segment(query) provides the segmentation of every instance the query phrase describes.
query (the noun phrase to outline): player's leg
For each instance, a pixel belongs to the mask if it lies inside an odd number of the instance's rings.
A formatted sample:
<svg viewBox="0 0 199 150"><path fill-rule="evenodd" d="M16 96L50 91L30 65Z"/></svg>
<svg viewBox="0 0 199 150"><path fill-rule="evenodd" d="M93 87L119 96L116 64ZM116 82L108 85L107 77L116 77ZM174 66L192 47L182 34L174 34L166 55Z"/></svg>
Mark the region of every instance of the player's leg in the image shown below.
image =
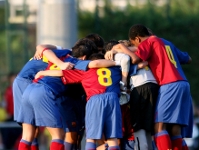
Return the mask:
<svg viewBox="0 0 199 150"><path fill-rule="evenodd" d="M86 141L85 150L96 150L97 146L96 145L96 140L92 139L86 139Z"/></svg>
<svg viewBox="0 0 199 150"><path fill-rule="evenodd" d="M31 150L39 150L38 140L39 132L39 127L36 127L35 132L34 138L31 144Z"/></svg>
<svg viewBox="0 0 199 150"><path fill-rule="evenodd" d="M143 129L141 129L137 131L135 133L134 131L135 145L134 146L135 150L140 150L138 149L143 150L149 150L148 147L148 145L146 135L146 131Z"/></svg>
<svg viewBox="0 0 199 150"><path fill-rule="evenodd" d="M159 123L155 123L155 135L154 139L157 147L159 149L157 150L162 150L166 149L168 150L172 149L172 146L169 134L166 129L166 124L165 124L161 122L157 122Z"/></svg>
<svg viewBox="0 0 199 150"><path fill-rule="evenodd" d="M30 150L32 141L33 141L35 133L36 127L30 124L23 123L22 126L23 130L22 134L22 138L19 144L18 150Z"/></svg>
<svg viewBox="0 0 199 150"><path fill-rule="evenodd" d="M119 99L117 102L118 97L117 94L110 93L106 93L103 101L104 107L103 113L104 115L104 130L103 132L106 138L107 138L108 150L119 150L120 148L118 139L121 139L122 137L122 119L121 108L119 103Z"/></svg>
<svg viewBox="0 0 199 150"><path fill-rule="evenodd" d="M65 135L64 143L65 147L66 150L72 150L73 148L77 143L77 135L78 137L77 132L66 132Z"/></svg>
<svg viewBox="0 0 199 150"><path fill-rule="evenodd" d="M108 150L119 150L120 149L119 145L118 140L117 138L109 138L108 140L107 138Z"/></svg>
<svg viewBox="0 0 199 150"><path fill-rule="evenodd" d="M182 148L182 144L183 140L182 142L181 130L181 126L179 125L173 125L171 126L170 137L171 135L172 149L175 150L181 150Z"/></svg>
<svg viewBox="0 0 199 150"><path fill-rule="evenodd" d="M50 146L50 150L64 150L64 141L65 131L61 128L56 128L46 127L50 134L52 138L52 140Z"/></svg>
<svg viewBox="0 0 199 150"><path fill-rule="evenodd" d="M97 150L104 150L108 148L108 145L104 135L104 133L102 137L103 138L96 140L97 148Z"/></svg>

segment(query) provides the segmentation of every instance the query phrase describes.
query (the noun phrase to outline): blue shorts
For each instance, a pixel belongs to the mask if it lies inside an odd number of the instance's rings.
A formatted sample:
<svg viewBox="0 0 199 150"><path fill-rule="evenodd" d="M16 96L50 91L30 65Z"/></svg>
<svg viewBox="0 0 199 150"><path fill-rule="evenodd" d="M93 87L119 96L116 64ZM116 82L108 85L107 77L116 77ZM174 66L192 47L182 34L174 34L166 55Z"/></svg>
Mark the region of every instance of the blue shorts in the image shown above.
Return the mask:
<svg viewBox="0 0 199 150"><path fill-rule="evenodd" d="M106 139L115 138L122 138L122 119L120 106L119 102L119 98L117 94L112 92L107 92L109 93L99 94L91 97L88 101L86 107L86 118L85 122L86 126L86 139L100 139L102 138L102 134L104 134Z"/></svg>
<svg viewBox="0 0 199 150"><path fill-rule="evenodd" d="M22 97L23 93L28 85L32 83L32 80L22 78L18 76L14 79L13 86L13 91L14 107L14 121L17 121L17 117L18 117L22 101Z"/></svg>
<svg viewBox="0 0 199 150"><path fill-rule="evenodd" d="M172 123L182 125L182 127L185 126L193 126L193 117L192 100L190 90L190 86L188 82L184 81L177 81L179 82L169 83L171 84L162 85L160 88L156 106L155 117L155 122Z"/></svg>
<svg viewBox="0 0 199 150"><path fill-rule="evenodd" d="M51 90L44 85L36 83L33 83L28 86L24 92L22 101L21 110L17 119L20 123L25 123L30 124L36 126L40 126L56 128L64 128L63 117L60 112L60 109L58 103L60 99L55 96L51 91Z"/></svg>
<svg viewBox="0 0 199 150"><path fill-rule="evenodd" d="M58 104L60 108L60 113L61 113L63 117L64 127L65 132L77 132L78 130L78 124L77 117L74 106L74 102L75 100L69 97L65 97L67 96L61 98L63 99L59 101L61 102L59 103Z"/></svg>

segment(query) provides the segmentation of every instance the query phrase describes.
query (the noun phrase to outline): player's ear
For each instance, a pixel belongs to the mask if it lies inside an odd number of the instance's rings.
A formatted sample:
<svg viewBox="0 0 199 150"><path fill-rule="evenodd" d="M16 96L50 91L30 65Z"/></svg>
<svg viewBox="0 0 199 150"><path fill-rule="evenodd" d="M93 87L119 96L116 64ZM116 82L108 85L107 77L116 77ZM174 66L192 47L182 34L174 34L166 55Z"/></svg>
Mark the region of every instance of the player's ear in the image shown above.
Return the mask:
<svg viewBox="0 0 199 150"><path fill-rule="evenodd" d="M82 55L82 60L86 60L86 55L84 55L83 57Z"/></svg>
<svg viewBox="0 0 199 150"><path fill-rule="evenodd" d="M138 36L139 37L135 37L137 38L137 42L140 43L141 42L141 38Z"/></svg>

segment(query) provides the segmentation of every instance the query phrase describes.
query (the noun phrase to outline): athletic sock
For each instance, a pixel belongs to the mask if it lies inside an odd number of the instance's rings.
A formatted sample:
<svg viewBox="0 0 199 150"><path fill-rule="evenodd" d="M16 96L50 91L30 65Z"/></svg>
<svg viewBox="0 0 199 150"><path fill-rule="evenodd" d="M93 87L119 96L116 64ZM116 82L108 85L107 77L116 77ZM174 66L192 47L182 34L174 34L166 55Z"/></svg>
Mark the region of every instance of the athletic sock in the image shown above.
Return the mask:
<svg viewBox="0 0 199 150"><path fill-rule="evenodd" d="M85 150L96 150L96 144L91 142L86 142Z"/></svg>
<svg viewBox="0 0 199 150"><path fill-rule="evenodd" d="M120 150L120 147L118 146L110 146L109 145L108 150Z"/></svg>
<svg viewBox="0 0 199 150"><path fill-rule="evenodd" d="M189 150L187 145L184 139L182 139L182 150Z"/></svg>
<svg viewBox="0 0 199 150"><path fill-rule="evenodd" d="M64 144L65 150L72 150L73 146L73 144L72 143L64 142Z"/></svg>
<svg viewBox="0 0 199 150"><path fill-rule="evenodd" d="M21 139L18 147L18 150L31 150L31 142L29 142L25 140Z"/></svg>
<svg viewBox="0 0 199 150"><path fill-rule="evenodd" d="M134 146L135 150L141 150L139 149L144 150L148 150L148 146L146 134L146 131L142 129L139 130L133 133L134 135L135 141L135 145Z"/></svg>
<svg viewBox="0 0 199 150"><path fill-rule="evenodd" d="M182 150L182 136L180 135L176 136L172 136L171 138L172 146L172 150Z"/></svg>
<svg viewBox="0 0 199 150"><path fill-rule="evenodd" d="M38 141L36 137L31 144L31 150L39 150Z"/></svg>
<svg viewBox="0 0 199 150"><path fill-rule="evenodd" d="M171 150L172 148L172 146L170 138L168 132L165 130L164 130L160 132L155 135L155 142L158 149L159 150Z"/></svg>
<svg viewBox="0 0 199 150"><path fill-rule="evenodd" d="M50 150L64 150L64 141L59 139L54 139L53 141L52 139L50 146Z"/></svg>

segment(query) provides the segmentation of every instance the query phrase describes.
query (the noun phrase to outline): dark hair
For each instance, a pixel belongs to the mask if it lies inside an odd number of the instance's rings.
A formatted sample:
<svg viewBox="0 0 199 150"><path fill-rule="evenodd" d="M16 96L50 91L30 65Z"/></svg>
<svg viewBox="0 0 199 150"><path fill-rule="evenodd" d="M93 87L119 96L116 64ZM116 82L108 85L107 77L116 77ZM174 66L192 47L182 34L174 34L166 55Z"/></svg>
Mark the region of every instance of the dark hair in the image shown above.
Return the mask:
<svg viewBox="0 0 199 150"><path fill-rule="evenodd" d="M98 51L102 51L100 52L104 53L104 40L100 35L95 33L90 33L92 34L88 34L88 35L84 37L92 41L96 44Z"/></svg>
<svg viewBox="0 0 199 150"><path fill-rule="evenodd" d="M120 40L117 42L122 43L126 46L128 47L132 45L131 44L129 40Z"/></svg>
<svg viewBox="0 0 199 150"><path fill-rule="evenodd" d="M110 51L113 47L113 46L118 44L120 43L116 40L109 40L107 43L106 41L104 46L105 52Z"/></svg>
<svg viewBox="0 0 199 150"><path fill-rule="evenodd" d="M78 57L82 57L82 56L86 55L86 59L88 59L90 56L91 55L94 53L98 52L95 43L88 39L84 38L79 40L78 40L72 48L72 56L78 58Z"/></svg>
<svg viewBox="0 0 199 150"><path fill-rule="evenodd" d="M148 36L150 36L149 32L147 28L148 27L144 27L146 26L139 24L135 24L137 25L133 25L129 30L129 36L128 34L129 38L130 39L134 40L137 36L143 37Z"/></svg>
<svg viewBox="0 0 199 150"><path fill-rule="evenodd" d="M104 55L101 53L96 53L92 54L89 58L89 60L95 60L100 59L104 59Z"/></svg>

